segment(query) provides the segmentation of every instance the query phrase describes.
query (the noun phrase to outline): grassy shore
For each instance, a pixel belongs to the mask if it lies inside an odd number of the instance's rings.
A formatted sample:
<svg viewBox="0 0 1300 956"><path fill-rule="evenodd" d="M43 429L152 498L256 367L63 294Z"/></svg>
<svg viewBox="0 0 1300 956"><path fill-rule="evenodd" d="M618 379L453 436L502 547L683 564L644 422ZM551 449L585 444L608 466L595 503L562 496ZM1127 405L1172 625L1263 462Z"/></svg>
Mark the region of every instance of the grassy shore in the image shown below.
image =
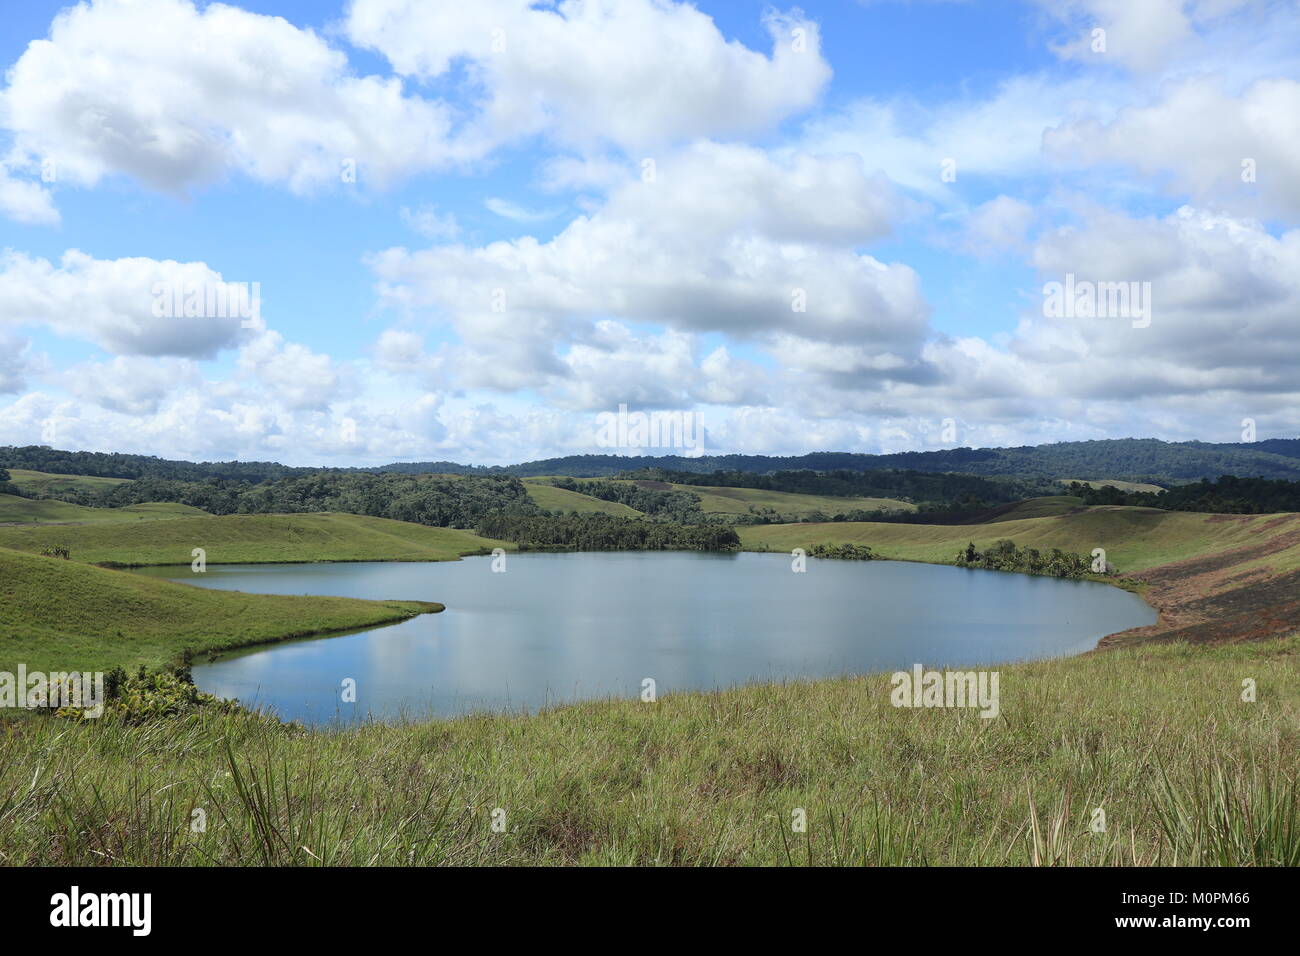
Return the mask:
<svg viewBox="0 0 1300 956"><path fill-rule="evenodd" d="M0 547L36 553L49 544L67 544L74 560L107 565L134 566L191 564L193 548L204 548L208 564L386 560L401 561L454 560L460 556L513 545L480 537L471 532L351 514L315 513L308 514L177 517L154 521L88 523L54 528L35 525L0 527Z"/></svg>
<svg viewBox="0 0 1300 956"><path fill-rule="evenodd" d="M1001 668L1001 714L986 720L970 710L894 708L887 677L877 676L667 696L652 704L635 701L590 702L530 716L491 716L326 733L305 731L248 716L205 713L132 727L113 722L24 721L0 728L0 857L4 864L320 865L541 864L861 864L1296 865L1300 860L1296 754L1300 754L1300 637L1220 647L1151 646ZM1258 700L1242 702L1242 679L1255 680ZM807 812L806 833L792 831L792 812ZM492 831L492 811L504 810L505 833ZM195 809L204 811L205 832L191 830ZM1098 807L1105 812L1105 832L1092 832Z"/></svg>
<svg viewBox="0 0 1300 956"><path fill-rule="evenodd" d="M154 669L179 662L185 650L200 653L378 625L441 609L443 605L419 601L371 601L347 598L257 595L205 589L54 558L28 555L0 548L0 671L15 672L19 662L37 671L108 671L118 664L132 670L142 664Z"/></svg>

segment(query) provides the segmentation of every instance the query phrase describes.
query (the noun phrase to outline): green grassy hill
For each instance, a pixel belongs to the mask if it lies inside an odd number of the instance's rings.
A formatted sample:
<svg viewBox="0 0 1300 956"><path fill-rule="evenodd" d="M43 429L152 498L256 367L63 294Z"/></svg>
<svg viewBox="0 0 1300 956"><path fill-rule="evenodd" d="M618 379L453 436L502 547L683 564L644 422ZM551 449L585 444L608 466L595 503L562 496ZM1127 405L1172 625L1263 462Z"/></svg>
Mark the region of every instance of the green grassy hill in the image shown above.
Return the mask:
<svg viewBox="0 0 1300 956"><path fill-rule="evenodd" d="M884 557L945 563L970 541L981 549L999 539L1008 538L1020 545L1045 549L1056 548L1086 555L1099 546L1124 574L1206 554L1254 544L1278 529L1278 516L1225 516L1120 506L1079 507L1078 499L1063 497L1031 500L987 523L970 525L925 525L861 522L791 524L741 527L737 529L746 550L787 550L815 543L864 543ZM1300 566L1300 541L1268 556L1287 568ZM1300 516L1282 516L1289 521Z"/></svg>
<svg viewBox="0 0 1300 956"><path fill-rule="evenodd" d="M669 486L674 490L691 492L700 497L702 509L707 513L720 514L748 514L751 508L773 510L781 514L803 515L818 512L831 515L857 510L869 511L883 509L902 511L916 511L915 505L893 499L865 497L836 497L732 487L685 485L673 483Z"/></svg>
<svg viewBox="0 0 1300 956"><path fill-rule="evenodd" d="M1165 490L1161 486L1146 483L1107 479L1097 479L1085 480L1068 478L1066 479L1057 479L1059 484L1068 485L1075 482L1096 488L1107 486L1112 486L1121 491L1131 492L1159 493Z"/></svg>
<svg viewBox="0 0 1300 956"><path fill-rule="evenodd" d="M553 486L544 479L524 479L529 498L539 506L548 510L576 511L580 513L601 513L619 516L635 517L643 513L623 504L604 500Z"/></svg>
<svg viewBox="0 0 1300 956"><path fill-rule="evenodd" d="M55 558L36 556L0 548L0 670L14 673L19 662L40 671L109 670L116 664L132 669L143 663L153 668L178 661L185 648L197 653L387 623L442 608L424 601L370 601L346 598L257 595L206 589Z"/></svg>
<svg viewBox="0 0 1300 956"><path fill-rule="evenodd" d="M206 516L134 521L119 521L51 527L39 525L0 527L0 547L37 553L50 544L67 545L74 560L100 564L137 565L190 564L193 548L204 548L209 564L322 561L400 560L407 561L446 560L507 544L482 538L471 532L358 515L328 513L319 514Z"/></svg>
<svg viewBox="0 0 1300 956"><path fill-rule="evenodd" d="M54 494L66 491L97 491L128 482L131 479L90 476L57 474L18 468L9 468L12 483L26 493L39 494Z"/></svg>
<svg viewBox="0 0 1300 956"><path fill-rule="evenodd" d="M0 524L66 524L92 522L125 522L146 520L150 518L207 515L200 509L182 504L166 502L150 502L118 508L92 508L52 499L31 499L10 495L0 494Z"/></svg>

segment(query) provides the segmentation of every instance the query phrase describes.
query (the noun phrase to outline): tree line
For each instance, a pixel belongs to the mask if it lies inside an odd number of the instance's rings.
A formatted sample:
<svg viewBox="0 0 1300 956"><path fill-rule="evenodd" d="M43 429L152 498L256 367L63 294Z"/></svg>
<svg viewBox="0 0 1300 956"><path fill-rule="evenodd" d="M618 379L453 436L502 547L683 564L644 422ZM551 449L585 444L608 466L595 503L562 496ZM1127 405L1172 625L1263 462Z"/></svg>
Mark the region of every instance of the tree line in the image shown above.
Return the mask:
<svg viewBox="0 0 1300 956"><path fill-rule="evenodd" d="M1069 493L1080 497L1088 505L1123 505L1151 507L1174 511L1229 514L1262 514L1300 511L1300 481L1247 478L1224 475L1213 481L1208 480L1172 487L1162 492L1124 491L1109 485L1097 488L1072 482L1069 486Z"/></svg>
<svg viewBox="0 0 1300 956"><path fill-rule="evenodd" d="M723 551L739 549L740 541L733 527L712 524L692 525L600 514L536 515L496 512L483 517L474 528L483 537L516 542L521 548L532 550L568 550L591 551L627 550L674 550Z"/></svg>

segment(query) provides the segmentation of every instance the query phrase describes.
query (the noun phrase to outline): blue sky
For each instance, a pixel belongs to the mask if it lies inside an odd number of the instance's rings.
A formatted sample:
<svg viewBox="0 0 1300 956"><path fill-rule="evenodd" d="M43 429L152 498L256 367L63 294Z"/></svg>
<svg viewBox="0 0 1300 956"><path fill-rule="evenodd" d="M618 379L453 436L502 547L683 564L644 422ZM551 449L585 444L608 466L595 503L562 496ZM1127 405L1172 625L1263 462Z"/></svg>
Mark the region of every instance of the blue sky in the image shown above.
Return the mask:
<svg viewBox="0 0 1300 956"><path fill-rule="evenodd" d="M61 3L8 3L0 56L8 67L0 112L0 442L196 457L346 464L435 459L496 463L607 449L597 441L597 416L618 408L682 411L704 419L710 451L788 454L824 449L878 451L1126 436L1236 441L1248 417L1263 437L1294 434L1300 276L1297 16L1295 5L1237 0L1048 3L844 2L785 7L754 3L483 3L469 16L456 5L389 0L196 6L186 0L98 0L67 11ZM216 315L181 324L152 314L158 282L258 283L262 314L251 330ZM1066 319L1045 315L1043 285L1069 274L1094 283L1150 283L1150 324L1121 315Z"/></svg>

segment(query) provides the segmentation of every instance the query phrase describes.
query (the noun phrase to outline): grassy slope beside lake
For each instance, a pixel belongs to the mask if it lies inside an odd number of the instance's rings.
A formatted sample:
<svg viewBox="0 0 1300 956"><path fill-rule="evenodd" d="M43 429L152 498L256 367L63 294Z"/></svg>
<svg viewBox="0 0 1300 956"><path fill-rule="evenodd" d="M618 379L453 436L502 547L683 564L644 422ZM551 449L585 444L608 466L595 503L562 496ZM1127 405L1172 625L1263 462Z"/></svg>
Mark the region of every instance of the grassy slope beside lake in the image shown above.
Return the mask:
<svg viewBox="0 0 1300 956"><path fill-rule="evenodd" d="M24 721L0 736L0 863L14 865L268 864L319 865L542 864L1105 864L1297 865L1300 861L1300 797L1295 786L1300 737L1300 638L1216 647L1150 646L1001 668L999 717L984 720L971 710L894 708L886 675L664 696L656 702L587 702L528 717L488 716L395 727L372 726L336 733L305 732L238 715L203 714L133 727L110 722ZM190 833L191 810L206 810L207 832ZM1239 699L1244 676L1257 682L1257 702ZM507 833L491 832L492 809L506 811ZM795 807L807 811L807 833L790 830ZM1089 832L1095 807L1106 811L1106 832Z"/></svg>
<svg viewBox="0 0 1300 956"><path fill-rule="evenodd" d="M1160 612L1157 624L1107 637L1105 645L1151 640L1179 640L1199 643L1276 637L1300 630L1300 514L1254 515L1216 515L1119 506L1084 507L1065 497L1030 500L999 515L998 520L974 525L913 525L882 523L830 523L774 525L738 528L744 548L785 551L814 544L864 543L886 558L949 563L969 541L981 550L1002 537L1043 551L1054 547L1089 556L1094 548L1105 548L1108 559L1142 588L1143 597Z"/></svg>
<svg viewBox="0 0 1300 956"><path fill-rule="evenodd" d="M39 671L108 670L118 664L133 670L142 663L154 669L178 662L185 648L197 653L387 623L442 608L438 604L410 600L373 601L345 598L258 595L205 589L54 558L29 555L0 548L0 671L15 672L19 662Z"/></svg>
<svg viewBox="0 0 1300 956"><path fill-rule="evenodd" d="M47 544L67 544L75 561L132 566L190 564L193 548L204 548L208 564L383 560L404 561L452 560L462 555L509 544L480 537L468 531L432 527L383 518L333 513L279 515L244 515L188 517L134 523L121 521L51 527L31 526L0 527L0 547L37 553Z"/></svg>

